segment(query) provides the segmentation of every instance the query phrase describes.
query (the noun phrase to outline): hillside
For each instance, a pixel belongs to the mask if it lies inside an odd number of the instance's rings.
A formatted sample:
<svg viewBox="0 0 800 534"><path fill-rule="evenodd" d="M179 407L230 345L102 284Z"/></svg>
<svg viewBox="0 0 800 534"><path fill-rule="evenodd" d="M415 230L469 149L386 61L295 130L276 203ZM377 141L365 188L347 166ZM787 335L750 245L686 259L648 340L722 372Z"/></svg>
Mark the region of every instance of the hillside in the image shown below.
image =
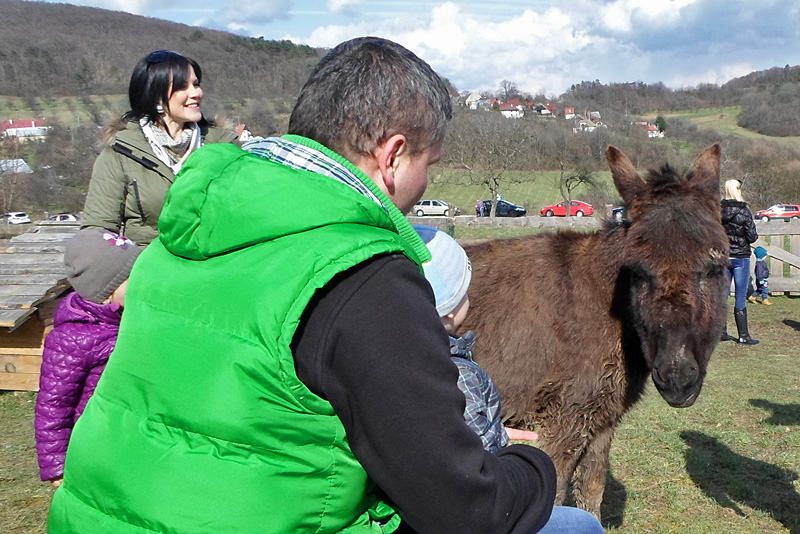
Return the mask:
<svg viewBox="0 0 800 534"><path fill-rule="evenodd" d="M136 61L155 49L172 49L197 60L203 69L203 83L209 105L217 109L237 104L241 107L248 98L278 103L292 102L309 73L325 51L291 43L243 37L224 32L195 27L109 10L71 5L13 0L0 0L0 10L3 22L0 28L0 95L20 97L31 110L37 111L37 99L51 100L67 97L85 98L91 95L126 95L129 78ZM280 105L267 106L273 113Z"/></svg>

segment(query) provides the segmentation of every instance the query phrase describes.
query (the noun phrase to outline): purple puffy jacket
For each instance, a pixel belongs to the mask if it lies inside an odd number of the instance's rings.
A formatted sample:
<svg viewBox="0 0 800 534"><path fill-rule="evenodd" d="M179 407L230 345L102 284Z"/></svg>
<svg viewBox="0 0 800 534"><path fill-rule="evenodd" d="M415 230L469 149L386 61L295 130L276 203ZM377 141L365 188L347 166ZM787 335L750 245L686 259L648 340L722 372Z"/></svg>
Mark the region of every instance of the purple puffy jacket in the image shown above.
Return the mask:
<svg viewBox="0 0 800 534"><path fill-rule="evenodd" d="M83 411L95 388L117 339L122 310L118 304L98 304L85 300L74 292L67 295L59 304L54 317L54 328L45 338L38 395L35 412L35 433L41 480L51 480L62 476L67 447L74 424Z"/></svg>

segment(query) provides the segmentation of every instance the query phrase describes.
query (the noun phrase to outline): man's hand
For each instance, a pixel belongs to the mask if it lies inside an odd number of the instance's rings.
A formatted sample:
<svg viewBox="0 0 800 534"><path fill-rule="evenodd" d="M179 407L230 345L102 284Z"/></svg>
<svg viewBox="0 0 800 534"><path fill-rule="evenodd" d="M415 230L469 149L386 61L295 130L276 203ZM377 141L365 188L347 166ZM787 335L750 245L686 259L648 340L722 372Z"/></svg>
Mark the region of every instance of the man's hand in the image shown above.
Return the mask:
<svg viewBox="0 0 800 534"><path fill-rule="evenodd" d="M533 441L537 441L539 436L537 432L533 431L529 431L507 427L505 427L506 432L510 440Z"/></svg>

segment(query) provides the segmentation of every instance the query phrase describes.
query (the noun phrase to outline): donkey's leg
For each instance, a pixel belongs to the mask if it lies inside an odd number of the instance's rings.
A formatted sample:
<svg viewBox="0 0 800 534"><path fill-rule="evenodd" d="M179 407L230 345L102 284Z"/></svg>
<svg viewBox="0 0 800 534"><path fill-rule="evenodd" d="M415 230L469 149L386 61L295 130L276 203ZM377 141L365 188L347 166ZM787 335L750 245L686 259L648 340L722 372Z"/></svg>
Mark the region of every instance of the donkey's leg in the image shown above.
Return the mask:
<svg viewBox="0 0 800 534"><path fill-rule="evenodd" d="M570 481L577 465L578 459L574 454L555 452L547 452L553 460L557 474L557 484L554 504L558 506L562 505L566 497Z"/></svg>
<svg viewBox="0 0 800 534"><path fill-rule="evenodd" d="M609 459L610 448L616 425L611 425L598 431L588 446L585 453L580 459L575 471L575 478L573 486L573 492L577 506L592 513L599 519L605 486Z"/></svg>
<svg viewBox="0 0 800 534"><path fill-rule="evenodd" d="M584 452L586 446L585 439L581 437L580 428L572 428L553 420L553 428L558 435L549 435L547 425L543 424L540 430L540 447L552 458L557 474L557 484L555 500L555 505L562 505L565 499L569 485L579 461Z"/></svg>

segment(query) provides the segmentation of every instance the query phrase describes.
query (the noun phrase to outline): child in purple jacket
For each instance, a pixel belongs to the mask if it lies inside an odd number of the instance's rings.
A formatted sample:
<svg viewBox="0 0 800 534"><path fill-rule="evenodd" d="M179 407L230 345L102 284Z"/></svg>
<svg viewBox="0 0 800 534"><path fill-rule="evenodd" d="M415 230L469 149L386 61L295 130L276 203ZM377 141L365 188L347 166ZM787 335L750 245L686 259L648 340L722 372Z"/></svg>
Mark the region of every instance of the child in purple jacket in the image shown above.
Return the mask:
<svg viewBox="0 0 800 534"><path fill-rule="evenodd" d="M55 313L53 330L49 332L45 340L35 415L35 433L40 477L57 487L61 484L67 447L74 424L83 411L96 386L117 338L128 277L135 259L143 249L128 239L108 231L91 228L80 231L66 243L64 259L67 278L75 290L61 300Z"/></svg>

